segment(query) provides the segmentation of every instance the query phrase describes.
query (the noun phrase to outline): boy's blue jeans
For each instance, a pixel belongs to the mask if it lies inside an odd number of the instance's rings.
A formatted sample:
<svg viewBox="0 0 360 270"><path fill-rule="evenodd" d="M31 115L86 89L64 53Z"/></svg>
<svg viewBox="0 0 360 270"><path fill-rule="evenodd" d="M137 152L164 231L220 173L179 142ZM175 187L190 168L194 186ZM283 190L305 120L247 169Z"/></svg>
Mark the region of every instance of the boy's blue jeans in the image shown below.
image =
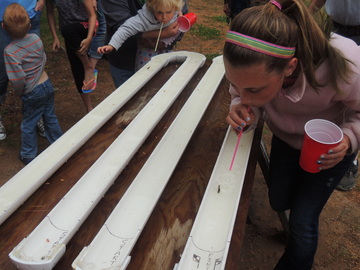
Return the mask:
<svg viewBox="0 0 360 270"><path fill-rule="evenodd" d="M32 159L36 157L38 148L37 143L37 138L36 125L40 118L43 117L46 137L51 144L63 134L54 111L54 92L53 87L49 79L38 85L28 94L21 96L23 108L23 119L21 123L22 139L22 144L20 152L20 156L23 158Z"/></svg>
<svg viewBox="0 0 360 270"><path fill-rule="evenodd" d="M312 266L318 242L318 233L319 217L322 210L328 199L349 168L354 159L355 154L347 156L338 164L333 168L316 173L309 173L301 169L299 163L300 151L292 148L278 138L274 136L272 142L270 160L269 198L271 206L275 211L283 211L290 209L289 225L290 227L290 237L284 253L277 265L274 269L293 270L310 270Z"/></svg>

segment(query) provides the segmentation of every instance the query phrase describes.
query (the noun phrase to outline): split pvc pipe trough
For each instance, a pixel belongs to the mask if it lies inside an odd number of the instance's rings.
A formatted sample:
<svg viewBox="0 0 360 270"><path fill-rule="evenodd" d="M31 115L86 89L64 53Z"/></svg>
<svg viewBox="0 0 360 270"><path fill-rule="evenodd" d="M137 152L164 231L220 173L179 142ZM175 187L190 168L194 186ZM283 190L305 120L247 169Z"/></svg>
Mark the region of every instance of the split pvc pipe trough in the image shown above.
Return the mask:
<svg viewBox="0 0 360 270"><path fill-rule="evenodd" d="M89 247L85 248L73 264L73 269L106 269L112 267L116 269L125 269L130 259L129 255L145 224L161 194L198 124L213 96L223 77L224 73L223 63L221 58L216 58L174 121L137 176Z"/></svg>
<svg viewBox="0 0 360 270"><path fill-rule="evenodd" d="M66 251L66 246L114 182L119 176L151 132L192 77L203 64L206 59L201 54L186 52L176 52L158 56L154 58L128 81L101 103L24 169L27 174L20 172L6 183L14 195L5 206L1 222L5 221L35 190L75 152L152 77L170 62L177 61L183 63L174 74L107 149L31 233L16 246L9 255L13 263L20 269L60 269L57 264ZM167 186L168 182L180 160L224 75L222 57L217 57L213 62L183 107L126 191L91 243L78 253L72 264L74 269L124 269L131 265L133 254L138 248L140 234L146 234L145 225L154 221L149 220L155 207ZM253 133L244 134L233 170L229 171L230 160L236 143L236 134L228 128L224 141L189 238L178 264L173 263L171 268L184 269L208 269L210 260L214 269L224 269L238 205L250 151ZM44 168L44 161L48 167L33 177L28 177L30 172L34 172L39 168ZM20 188L17 195L15 186L26 181L24 190ZM145 269L133 265L131 269ZM91 134L84 134L84 128ZM163 257L159 252L156 257Z"/></svg>
<svg viewBox="0 0 360 270"><path fill-rule="evenodd" d="M191 231L180 261L173 270L208 269L224 269L234 225L239 203L246 170L250 154L254 131L244 134L241 139L241 143L238 151L240 152L239 156L236 160L236 166L232 169L235 171L229 171L229 165L231 161L234 149L234 145L236 145L237 137L230 127L229 128L211 177Z"/></svg>
<svg viewBox="0 0 360 270"><path fill-rule="evenodd" d="M96 205L113 182L123 169L158 122L198 69L203 65L205 58L199 54L189 54L184 63L158 92L146 106L105 152L83 176L68 193L29 236L22 241L10 254L10 258L19 269L52 269L64 253L67 243ZM162 57L168 60L165 53ZM162 61L163 66L168 61Z"/></svg>
<svg viewBox="0 0 360 270"><path fill-rule="evenodd" d="M151 61L151 66L150 64L145 68L135 74L127 81L97 106L56 141L44 151L33 161L24 168L0 188L0 224L4 222L21 204L63 164L101 127L148 81L158 72L171 61L185 61L183 77L178 80L173 80L184 84L193 74L205 61L204 57L198 54L187 52L182 52L169 55L160 55ZM187 67L190 71L185 71Z"/></svg>

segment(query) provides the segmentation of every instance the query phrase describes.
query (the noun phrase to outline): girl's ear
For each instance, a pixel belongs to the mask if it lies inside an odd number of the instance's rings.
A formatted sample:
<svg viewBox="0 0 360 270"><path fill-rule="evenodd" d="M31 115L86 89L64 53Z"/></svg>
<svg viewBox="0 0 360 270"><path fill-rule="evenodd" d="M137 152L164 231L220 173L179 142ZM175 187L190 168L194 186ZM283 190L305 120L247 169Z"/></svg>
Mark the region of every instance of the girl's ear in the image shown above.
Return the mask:
<svg viewBox="0 0 360 270"><path fill-rule="evenodd" d="M289 61L289 62L287 67L285 71L285 76L290 76L296 69L298 65L298 58L294 57Z"/></svg>

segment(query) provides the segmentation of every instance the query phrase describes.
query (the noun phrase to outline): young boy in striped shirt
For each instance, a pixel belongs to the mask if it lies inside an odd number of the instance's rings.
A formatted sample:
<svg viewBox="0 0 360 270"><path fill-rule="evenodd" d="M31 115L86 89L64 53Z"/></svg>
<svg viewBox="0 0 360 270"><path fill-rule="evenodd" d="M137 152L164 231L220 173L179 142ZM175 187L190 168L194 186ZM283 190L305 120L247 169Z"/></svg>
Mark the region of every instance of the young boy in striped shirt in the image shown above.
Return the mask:
<svg viewBox="0 0 360 270"><path fill-rule="evenodd" d="M7 75L13 87L15 94L21 97L23 106L23 118L21 123L22 143L19 158L25 164L29 163L37 156L37 142L36 125L40 118L44 119L45 133L46 137L51 144L63 134L54 111L54 90L52 85L45 70L46 58L42 41L36 34L27 34L30 27L30 19L24 7L16 3L9 5L5 10L2 26L12 38L12 42L4 49L4 57Z"/></svg>

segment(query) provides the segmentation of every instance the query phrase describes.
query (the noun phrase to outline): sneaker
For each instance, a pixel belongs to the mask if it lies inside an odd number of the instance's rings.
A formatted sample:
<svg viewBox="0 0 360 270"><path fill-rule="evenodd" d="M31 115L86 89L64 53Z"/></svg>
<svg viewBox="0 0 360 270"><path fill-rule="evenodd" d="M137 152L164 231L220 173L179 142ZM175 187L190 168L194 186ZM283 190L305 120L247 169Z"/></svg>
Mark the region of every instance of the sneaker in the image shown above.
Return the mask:
<svg viewBox="0 0 360 270"><path fill-rule="evenodd" d="M20 161L21 161L26 165L30 163L34 158L23 158L20 154L19 157Z"/></svg>
<svg viewBox="0 0 360 270"><path fill-rule="evenodd" d="M352 189L355 187L357 176L358 178L358 163L356 160L356 164L352 163L351 167L349 169L336 188L337 189L343 191L347 191Z"/></svg>
<svg viewBox="0 0 360 270"><path fill-rule="evenodd" d="M39 118L41 119L38 121L36 129L38 133L41 137L46 137L45 133L45 129L44 125L43 118Z"/></svg>
<svg viewBox="0 0 360 270"><path fill-rule="evenodd" d="M7 135L6 130L2 122L2 120L0 117L0 140L4 140L5 139Z"/></svg>

